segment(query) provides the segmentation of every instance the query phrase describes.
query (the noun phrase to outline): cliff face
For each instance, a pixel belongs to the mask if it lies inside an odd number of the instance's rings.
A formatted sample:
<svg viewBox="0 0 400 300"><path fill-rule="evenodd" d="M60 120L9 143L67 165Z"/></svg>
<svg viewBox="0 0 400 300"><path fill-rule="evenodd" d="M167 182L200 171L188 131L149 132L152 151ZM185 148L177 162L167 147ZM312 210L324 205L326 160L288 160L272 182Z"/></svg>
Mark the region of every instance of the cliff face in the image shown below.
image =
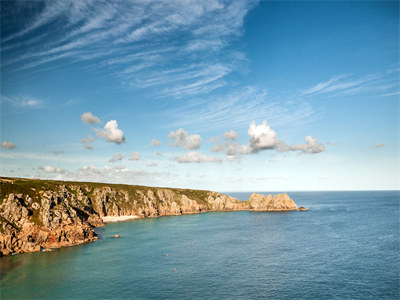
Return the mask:
<svg viewBox="0 0 400 300"><path fill-rule="evenodd" d="M172 189L125 185L35 180L7 178L0 178L1 187L0 200L0 255L39 251L44 249L75 245L98 240L93 227L104 226L102 216L123 216L136 215L140 217L156 217L160 216L198 213L212 211L257 210L261 211L296 210L297 206L287 194L270 195L266 197L259 194L253 194L248 201L240 201L234 198L215 192L194 190Z"/></svg>

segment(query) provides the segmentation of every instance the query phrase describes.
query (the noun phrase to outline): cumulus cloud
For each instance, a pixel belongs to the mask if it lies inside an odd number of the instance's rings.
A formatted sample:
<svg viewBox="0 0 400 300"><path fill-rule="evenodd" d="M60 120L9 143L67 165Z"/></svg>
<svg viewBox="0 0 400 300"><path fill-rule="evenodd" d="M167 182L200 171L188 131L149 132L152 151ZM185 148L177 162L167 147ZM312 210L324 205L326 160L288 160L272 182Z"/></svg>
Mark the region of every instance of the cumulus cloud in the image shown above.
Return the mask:
<svg viewBox="0 0 400 300"><path fill-rule="evenodd" d="M229 157L226 159L230 160L238 155L244 155L256 153L261 150L266 150L275 148L281 143L277 137L277 135L275 131L271 129L266 120L260 125L256 125L254 121L249 125L248 134L250 138L248 145L243 145L233 141L238 138L238 134L232 130L223 134L225 140L222 144L219 137L210 140L216 143L211 149L212 152L225 152Z"/></svg>
<svg viewBox="0 0 400 300"><path fill-rule="evenodd" d="M104 127L104 130L95 129L97 136L98 136L102 138L107 139L108 142L119 144L126 142L126 140L123 131L118 128L118 124L116 120L110 120L112 121L108 121Z"/></svg>
<svg viewBox="0 0 400 300"><path fill-rule="evenodd" d="M202 152L198 151L193 151L183 155L174 158L174 160L180 163L192 163L211 162L216 162L221 163L222 159L216 157L204 155Z"/></svg>
<svg viewBox="0 0 400 300"><path fill-rule="evenodd" d="M65 169L60 168L56 168L52 166L47 166L43 168L44 167L38 166L39 171L40 170L42 170L46 173L53 173L64 174L66 172Z"/></svg>
<svg viewBox="0 0 400 300"><path fill-rule="evenodd" d="M89 134L87 138L83 139L80 140L80 143L85 143L83 144L87 143L91 143L95 141L94 140L93 136Z"/></svg>
<svg viewBox="0 0 400 300"><path fill-rule="evenodd" d="M176 147L183 147L183 149L192 150L197 149L200 147L202 139L200 135L196 134L191 135L186 132L183 128L179 128L176 132L171 131L169 135L170 141L170 145Z"/></svg>
<svg viewBox="0 0 400 300"><path fill-rule="evenodd" d="M10 149L15 149L17 147L14 143L5 141L4 140L1 144L1 147L7 149L12 150Z"/></svg>
<svg viewBox="0 0 400 300"><path fill-rule="evenodd" d="M151 145L154 146L159 146L161 143L159 140L153 139L152 140Z"/></svg>
<svg viewBox="0 0 400 300"><path fill-rule="evenodd" d="M92 114L91 112L86 112L81 115L81 119L84 123L91 124L96 124L101 123L100 119Z"/></svg>
<svg viewBox="0 0 400 300"><path fill-rule="evenodd" d="M138 152L132 152L130 157L129 160L135 161L140 160L141 156Z"/></svg>
<svg viewBox="0 0 400 300"><path fill-rule="evenodd" d="M223 135L225 139L230 140L236 140L238 138L238 134L235 131L232 130L228 132L225 132Z"/></svg>
<svg viewBox="0 0 400 300"><path fill-rule="evenodd" d="M114 163L122 160L123 157L120 153L116 153L109 161L109 162Z"/></svg>
<svg viewBox="0 0 400 300"><path fill-rule="evenodd" d="M253 121L250 125L248 131L250 138L249 143L251 148L252 148L256 151L260 150L273 149L278 145L279 141L277 135L275 131L271 129L266 120L264 120L262 124L258 125Z"/></svg>
<svg viewBox="0 0 400 300"><path fill-rule="evenodd" d="M88 150L92 150L94 148L89 144L94 142L94 140L93 136L89 134L87 138L83 139L80 140L80 143L83 144L84 144L83 147Z"/></svg>
<svg viewBox="0 0 400 300"><path fill-rule="evenodd" d="M376 144L370 147L372 149L385 147L386 145L386 143L378 143L380 144Z"/></svg>
<svg viewBox="0 0 400 300"><path fill-rule="evenodd" d="M298 143L290 146L278 139L277 134L268 124L265 119L261 125L257 125L254 121L250 123L248 131L249 139L249 145L244 145L231 141L237 139L238 135L233 131L223 133L225 140L223 143L219 137L211 138L211 142L216 144L210 149L213 152L225 152L227 156L227 161L238 160L238 155L245 155L258 153L258 151L275 149L280 152L295 151L300 151L305 154L313 154L325 151L325 147L322 143L318 143L318 139L310 136L305 137L305 144Z"/></svg>
<svg viewBox="0 0 400 300"><path fill-rule="evenodd" d="M297 150L302 152L303 153L308 154L312 154L319 153L325 151L325 147L322 143L318 143L318 138L312 138L312 136L307 136L303 139L305 139L305 143L303 144L297 143L294 145L289 146L288 150L292 151L296 151Z"/></svg>
<svg viewBox="0 0 400 300"><path fill-rule="evenodd" d="M151 162L146 165L149 167L153 167L158 165L158 163L156 162Z"/></svg>

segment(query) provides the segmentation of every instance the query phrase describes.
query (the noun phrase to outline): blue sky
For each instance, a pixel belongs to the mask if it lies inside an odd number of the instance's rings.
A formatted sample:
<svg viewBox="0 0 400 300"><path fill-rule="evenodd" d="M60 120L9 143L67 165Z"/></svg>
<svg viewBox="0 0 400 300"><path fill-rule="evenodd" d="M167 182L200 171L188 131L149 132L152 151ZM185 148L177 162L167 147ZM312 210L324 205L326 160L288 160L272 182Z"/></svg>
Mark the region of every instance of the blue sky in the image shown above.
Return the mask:
<svg viewBox="0 0 400 300"><path fill-rule="evenodd" d="M1 1L1 176L122 183L228 191L353 190L399 189L399 1L260 1L68 1Z"/></svg>

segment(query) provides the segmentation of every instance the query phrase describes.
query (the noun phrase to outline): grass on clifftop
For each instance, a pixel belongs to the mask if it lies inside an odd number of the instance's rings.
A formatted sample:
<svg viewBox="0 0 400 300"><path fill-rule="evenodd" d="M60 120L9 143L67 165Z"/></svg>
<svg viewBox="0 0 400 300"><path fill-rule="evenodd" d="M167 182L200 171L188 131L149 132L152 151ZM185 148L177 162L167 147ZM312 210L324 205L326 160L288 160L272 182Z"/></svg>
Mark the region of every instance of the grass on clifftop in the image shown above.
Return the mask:
<svg viewBox="0 0 400 300"><path fill-rule="evenodd" d="M45 191L50 190L54 191L58 190L59 186L64 185L71 193L76 194L70 188L71 186L82 187L87 195L90 197L95 188L104 188L108 187L116 189L118 191L125 191L128 193L131 200L141 200L135 196L140 192L145 193L150 190L155 194L160 190L166 189L174 192L176 201L180 202L181 195L185 195L189 198L196 201L200 204L207 204L206 198L210 192L204 190L182 189L158 187L151 187L136 185L116 184L89 182L63 181L17 178L5 177L0 177L0 203L2 203L4 198L8 196L11 193L28 195L36 202L40 202L40 196L39 191Z"/></svg>

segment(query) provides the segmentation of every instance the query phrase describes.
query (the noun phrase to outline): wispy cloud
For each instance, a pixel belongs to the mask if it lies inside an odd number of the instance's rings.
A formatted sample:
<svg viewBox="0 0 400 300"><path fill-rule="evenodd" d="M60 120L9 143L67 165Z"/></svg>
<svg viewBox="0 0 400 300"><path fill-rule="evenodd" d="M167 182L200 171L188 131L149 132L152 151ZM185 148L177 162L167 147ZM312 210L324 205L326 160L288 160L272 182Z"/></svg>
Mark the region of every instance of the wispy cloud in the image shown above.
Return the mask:
<svg viewBox="0 0 400 300"><path fill-rule="evenodd" d="M201 99L197 98L190 102L182 103L180 107L167 110L165 114L174 118L171 122L172 126L179 127L192 127L199 130L216 129L214 130L240 129L247 126L254 120L261 121L267 119L274 127L297 128L303 124L311 122L320 117L313 109L310 104L299 99L295 101L287 100L277 100L269 97L267 91L253 86L246 86L228 94L222 95L215 95L211 98L205 97Z"/></svg>
<svg viewBox="0 0 400 300"><path fill-rule="evenodd" d="M333 96L344 95L364 94L377 95L381 94L381 96L388 95L394 95L398 93L399 86L398 83L398 79L395 73L399 71L392 70L385 72L370 74L359 77L352 75L346 74L334 75L331 79L319 83L303 92L302 95L305 96L321 95L321 94Z"/></svg>
<svg viewBox="0 0 400 300"><path fill-rule="evenodd" d="M95 66L122 78L125 83L143 88L150 87L157 87L159 92L180 97L184 95L204 93L225 85L225 77L236 69L232 61L240 61L244 55L237 55L241 48L234 49L232 41L243 33L243 21L248 12L257 4L258 0L240 1L224 1L220 0L196 1L94 1L66 0L36 2L8 3L5 24L13 28L1 37L3 57L2 66L6 73L24 69L40 70L55 62L66 61L73 63L79 62L83 66Z"/></svg>
<svg viewBox="0 0 400 300"><path fill-rule="evenodd" d="M372 149L385 147L386 145L386 143L378 143L380 144L376 144L370 147Z"/></svg>
<svg viewBox="0 0 400 300"><path fill-rule="evenodd" d="M1 102L5 103L9 103L13 106L17 107L30 108L39 108L43 106L44 102L41 100L37 99L33 97L21 96L17 96L11 97L1 96Z"/></svg>

